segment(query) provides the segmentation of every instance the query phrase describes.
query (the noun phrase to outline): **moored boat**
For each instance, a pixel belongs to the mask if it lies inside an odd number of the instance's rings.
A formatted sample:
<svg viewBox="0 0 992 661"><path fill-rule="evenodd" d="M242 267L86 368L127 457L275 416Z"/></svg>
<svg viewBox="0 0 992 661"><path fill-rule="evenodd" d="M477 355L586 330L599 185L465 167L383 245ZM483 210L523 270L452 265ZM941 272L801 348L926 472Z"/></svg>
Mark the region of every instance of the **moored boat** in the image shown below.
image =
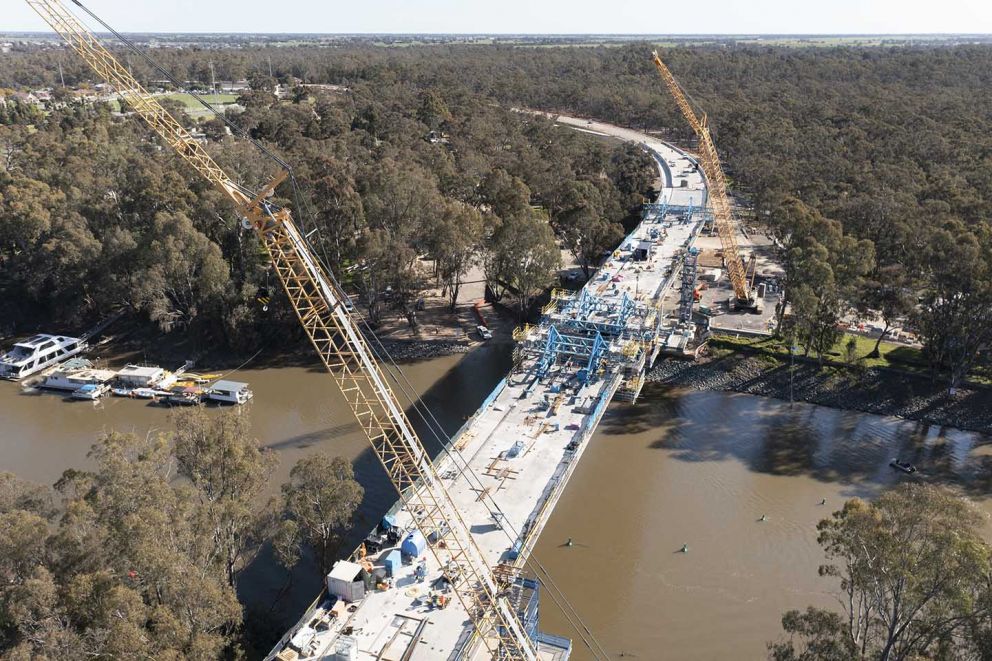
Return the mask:
<svg viewBox="0 0 992 661"><path fill-rule="evenodd" d="M72 392L71 397L75 399L95 401L108 392L110 388L107 384L101 383L89 383L82 386L78 389Z"/></svg>
<svg viewBox="0 0 992 661"><path fill-rule="evenodd" d="M153 365L147 365L129 364L117 371L116 379L120 385L130 388L148 388L158 385L166 379L167 372L160 367Z"/></svg>
<svg viewBox="0 0 992 661"><path fill-rule="evenodd" d="M45 334L38 334L26 340L14 344L12 349L0 357L0 378L19 379L29 376L61 362L85 350L88 346L83 339Z"/></svg>
<svg viewBox="0 0 992 661"><path fill-rule="evenodd" d="M73 392L85 385L109 383L114 376L114 371L93 368L91 364L83 359L74 358L50 372L41 384L40 388Z"/></svg>
<svg viewBox="0 0 992 661"><path fill-rule="evenodd" d="M140 399L154 399L162 393L151 388L136 388L130 391L129 396Z"/></svg>
<svg viewBox="0 0 992 661"><path fill-rule="evenodd" d="M187 406L200 404L202 396L202 392L196 388L188 387L174 389L164 398L164 402L169 405Z"/></svg>
<svg viewBox="0 0 992 661"><path fill-rule="evenodd" d="M253 397L253 393L249 388L247 383L224 380L220 380L211 385L206 391L205 398L209 401L226 404L232 404L241 405L246 403Z"/></svg>

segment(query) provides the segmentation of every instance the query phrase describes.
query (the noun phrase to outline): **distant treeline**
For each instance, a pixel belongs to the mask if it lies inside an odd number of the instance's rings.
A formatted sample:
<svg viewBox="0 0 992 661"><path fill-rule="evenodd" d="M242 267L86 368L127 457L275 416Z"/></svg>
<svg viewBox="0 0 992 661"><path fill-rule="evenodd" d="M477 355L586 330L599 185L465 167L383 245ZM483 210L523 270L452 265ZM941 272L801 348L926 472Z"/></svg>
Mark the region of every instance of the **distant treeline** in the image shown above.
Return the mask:
<svg viewBox="0 0 992 661"><path fill-rule="evenodd" d="M585 268L621 239L623 219L638 211L656 176L650 157L634 145L615 145L556 127L546 119L512 111L462 87L378 80L350 81L347 92L295 86L284 100L276 99L274 80L253 75L251 88L239 96L238 128L294 166L295 181L278 189L278 202L292 208L314 244L376 324L391 311L416 324L416 301L424 287L439 286L454 304L464 272L481 263L492 292L526 311L531 297L552 284L560 262L560 247L568 248ZM116 116L109 105L81 103L58 88L44 110L9 99L0 116L0 317L7 332L23 332L33 325L58 326L123 307L156 323L166 332L188 332L200 342L246 350L259 346L264 334L298 329L293 312L278 300L279 285L254 237L244 231L224 198L156 141L139 121ZM186 116L180 103L163 98L163 104L203 136L213 156L240 182L257 189L278 167L243 137L232 135L218 118L198 123ZM56 53L38 54L42 66L57 67ZM163 50L161 60L169 67L181 52ZM275 305L264 306L257 301L276 295Z"/></svg>
<svg viewBox="0 0 992 661"><path fill-rule="evenodd" d="M944 369L956 383L982 359L982 350L992 339L992 234L988 220L992 207L992 47L982 44L946 46L794 48L727 46L662 49L662 56L701 110L706 112L734 187L781 240L789 301L794 312L783 329L814 354L826 351L837 339L836 320L850 309L882 312L886 322L905 321L919 332L935 371ZM391 110L415 115L430 96L451 110L449 123L472 127L489 120L510 128L522 120L486 105L486 101L581 114L634 127L657 130L692 148L692 137L650 63L650 43L614 47L550 48L451 44L394 49L357 44L211 51L157 49L154 56L180 80L210 80L208 60L214 62L216 79L250 79L255 88L265 88L270 64L275 78L291 88L299 82L343 85L352 89L341 125L376 136L377 105L388 97ZM55 53L24 54L0 62L0 79L19 85L56 83ZM530 197L549 210L561 237L569 225L545 191ZM92 80L79 65L62 60L68 85ZM578 156L571 164L578 178L590 184L598 180ZM501 161L498 142L481 141L478 152ZM252 130L268 139L285 143L262 122L252 123ZM137 75L155 79L134 56L130 60ZM420 160L421 167L437 177L437 162ZM533 189L535 180L501 165ZM418 131L434 128L420 116Z"/></svg>

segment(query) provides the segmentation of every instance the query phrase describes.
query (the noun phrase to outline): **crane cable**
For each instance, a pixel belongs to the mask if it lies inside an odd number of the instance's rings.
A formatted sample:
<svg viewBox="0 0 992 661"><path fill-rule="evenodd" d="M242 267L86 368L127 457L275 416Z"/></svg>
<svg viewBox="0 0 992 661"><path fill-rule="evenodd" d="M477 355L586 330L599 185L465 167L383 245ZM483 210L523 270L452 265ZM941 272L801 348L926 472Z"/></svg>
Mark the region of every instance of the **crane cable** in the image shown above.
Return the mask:
<svg viewBox="0 0 992 661"><path fill-rule="evenodd" d="M452 440L410 383L364 318L361 323L367 334L375 339L378 348L372 346L372 352L387 369L430 432L443 448L447 448ZM320 230L305 195L301 195L301 189L292 167L223 113L218 113L216 109L196 92L187 88L186 92L215 116L220 118L233 133L247 140L263 154L287 172L291 181L298 208L301 199L305 201L303 207L313 226L313 231L320 235ZM572 605L551 578L550 574L533 553L526 560L540 568L541 582L551 587L548 593L595 657L610 658ZM153 69L180 90L184 87L175 77L129 39L112 27L78 0L71 1ZM460 471L475 480L477 486L482 487L482 481L457 449L452 448L448 453L456 464L461 461ZM491 507L483 502L490 514L499 514L504 525L511 529L500 527L511 542L516 541L509 533L520 536L493 499ZM318 258L336 286L341 289L329 267L325 252L322 247ZM600 651L595 650L583 634L583 629ZM313 249L304 226L303 240ZM427 419L422 411L426 411L431 420ZM565 602L565 607L559 602L559 598ZM578 625L573 620L573 616L577 619Z"/></svg>
<svg viewBox="0 0 992 661"><path fill-rule="evenodd" d="M478 487L481 493L485 493L484 486L478 475L458 449L452 446L451 438L395 361L379 337L364 318L359 318L363 333L370 340L370 350L386 370L442 449L446 450L461 473L465 475L468 485ZM553 580L550 573L532 552L525 561L536 569L542 584L549 588L548 594L594 657L606 659L610 657L564 593ZM503 522L500 528L512 545L520 535L490 493L488 500L481 500L488 513ZM311 217L318 238L323 238L320 227L313 218L313 212L306 195L302 195L294 178L294 197L302 214ZM322 241L318 249L305 239L311 250L330 274L329 261Z"/></svg>
<svg viewBox="0 0 992 661"><path fill-rule="evenodd" d="M472 468L460 450L451 445L452 439L443 429L431 410L413 388L408 379L388 353L380 338L374 333L367 323L362 321L367 333L378 343L379 348L371 348L381 362L386 363L387 371L396 383L433 436L452 459L460 474L465 475L468 484L477 488L484 494L484 486L476 471ZM553 580L550 573L533 552L524 561L535 569L542 584L549 588L548 594L590 651L597 658L610 658L564 593ZM500 521L499 528L512 544L521 536L490 493L488 502L484 498L481 502L493 518ZM598 653L593 646L600 648ZM432 419L429 421L424 412Z"/></svg>

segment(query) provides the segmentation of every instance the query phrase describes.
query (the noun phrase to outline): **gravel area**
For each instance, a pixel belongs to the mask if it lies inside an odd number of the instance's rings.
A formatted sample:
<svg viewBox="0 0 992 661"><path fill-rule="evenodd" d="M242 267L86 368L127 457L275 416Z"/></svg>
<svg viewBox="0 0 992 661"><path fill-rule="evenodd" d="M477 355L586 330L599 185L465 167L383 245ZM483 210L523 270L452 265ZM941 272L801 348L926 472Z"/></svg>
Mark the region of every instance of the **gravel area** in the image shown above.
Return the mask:
<svg viewBox="0 0 992 661"><path fill-rule="evenodd" d="M793 368L792 389L794 399L820 405L892 416L992 434L992 389L960 389L952 396L941 383L934 383L927 377L876 369L860 371L837 369L821 369L816 365L797 362ZM707 362L696 363L676 360L659 361L647 375L647 381L699 390L733 391L788 400L790 396L790 366L776 361L751 357L731 356Z"/></svg>

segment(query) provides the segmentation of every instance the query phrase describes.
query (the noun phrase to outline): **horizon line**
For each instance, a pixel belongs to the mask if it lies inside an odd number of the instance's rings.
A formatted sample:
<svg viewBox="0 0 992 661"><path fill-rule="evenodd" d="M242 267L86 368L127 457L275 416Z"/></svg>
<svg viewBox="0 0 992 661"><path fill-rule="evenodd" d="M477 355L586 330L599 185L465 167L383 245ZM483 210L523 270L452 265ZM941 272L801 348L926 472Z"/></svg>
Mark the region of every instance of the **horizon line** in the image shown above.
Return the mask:
<svg viewBox="0 0 992 661"><path fill-rule="evenodd" d="M462 32L376 32L369 31L349 32L281 32L191 31L120 31L121 34L134 35L221 35L334 36L449 36L498 37L528 36L563 37L638 37L642 38L655 37L659 38L684 37L893 37L992 37L992 32L909 32L895 33L873 32L836 32L832 33L792 32L771 33L751 32L668 33L650 33L628 32L623 33L593 32ZM50 35L57 36L54 31L24 30L2 30L0 34L5 36L22 35ZM93 34L111 34L96 30Z"/></svg>

